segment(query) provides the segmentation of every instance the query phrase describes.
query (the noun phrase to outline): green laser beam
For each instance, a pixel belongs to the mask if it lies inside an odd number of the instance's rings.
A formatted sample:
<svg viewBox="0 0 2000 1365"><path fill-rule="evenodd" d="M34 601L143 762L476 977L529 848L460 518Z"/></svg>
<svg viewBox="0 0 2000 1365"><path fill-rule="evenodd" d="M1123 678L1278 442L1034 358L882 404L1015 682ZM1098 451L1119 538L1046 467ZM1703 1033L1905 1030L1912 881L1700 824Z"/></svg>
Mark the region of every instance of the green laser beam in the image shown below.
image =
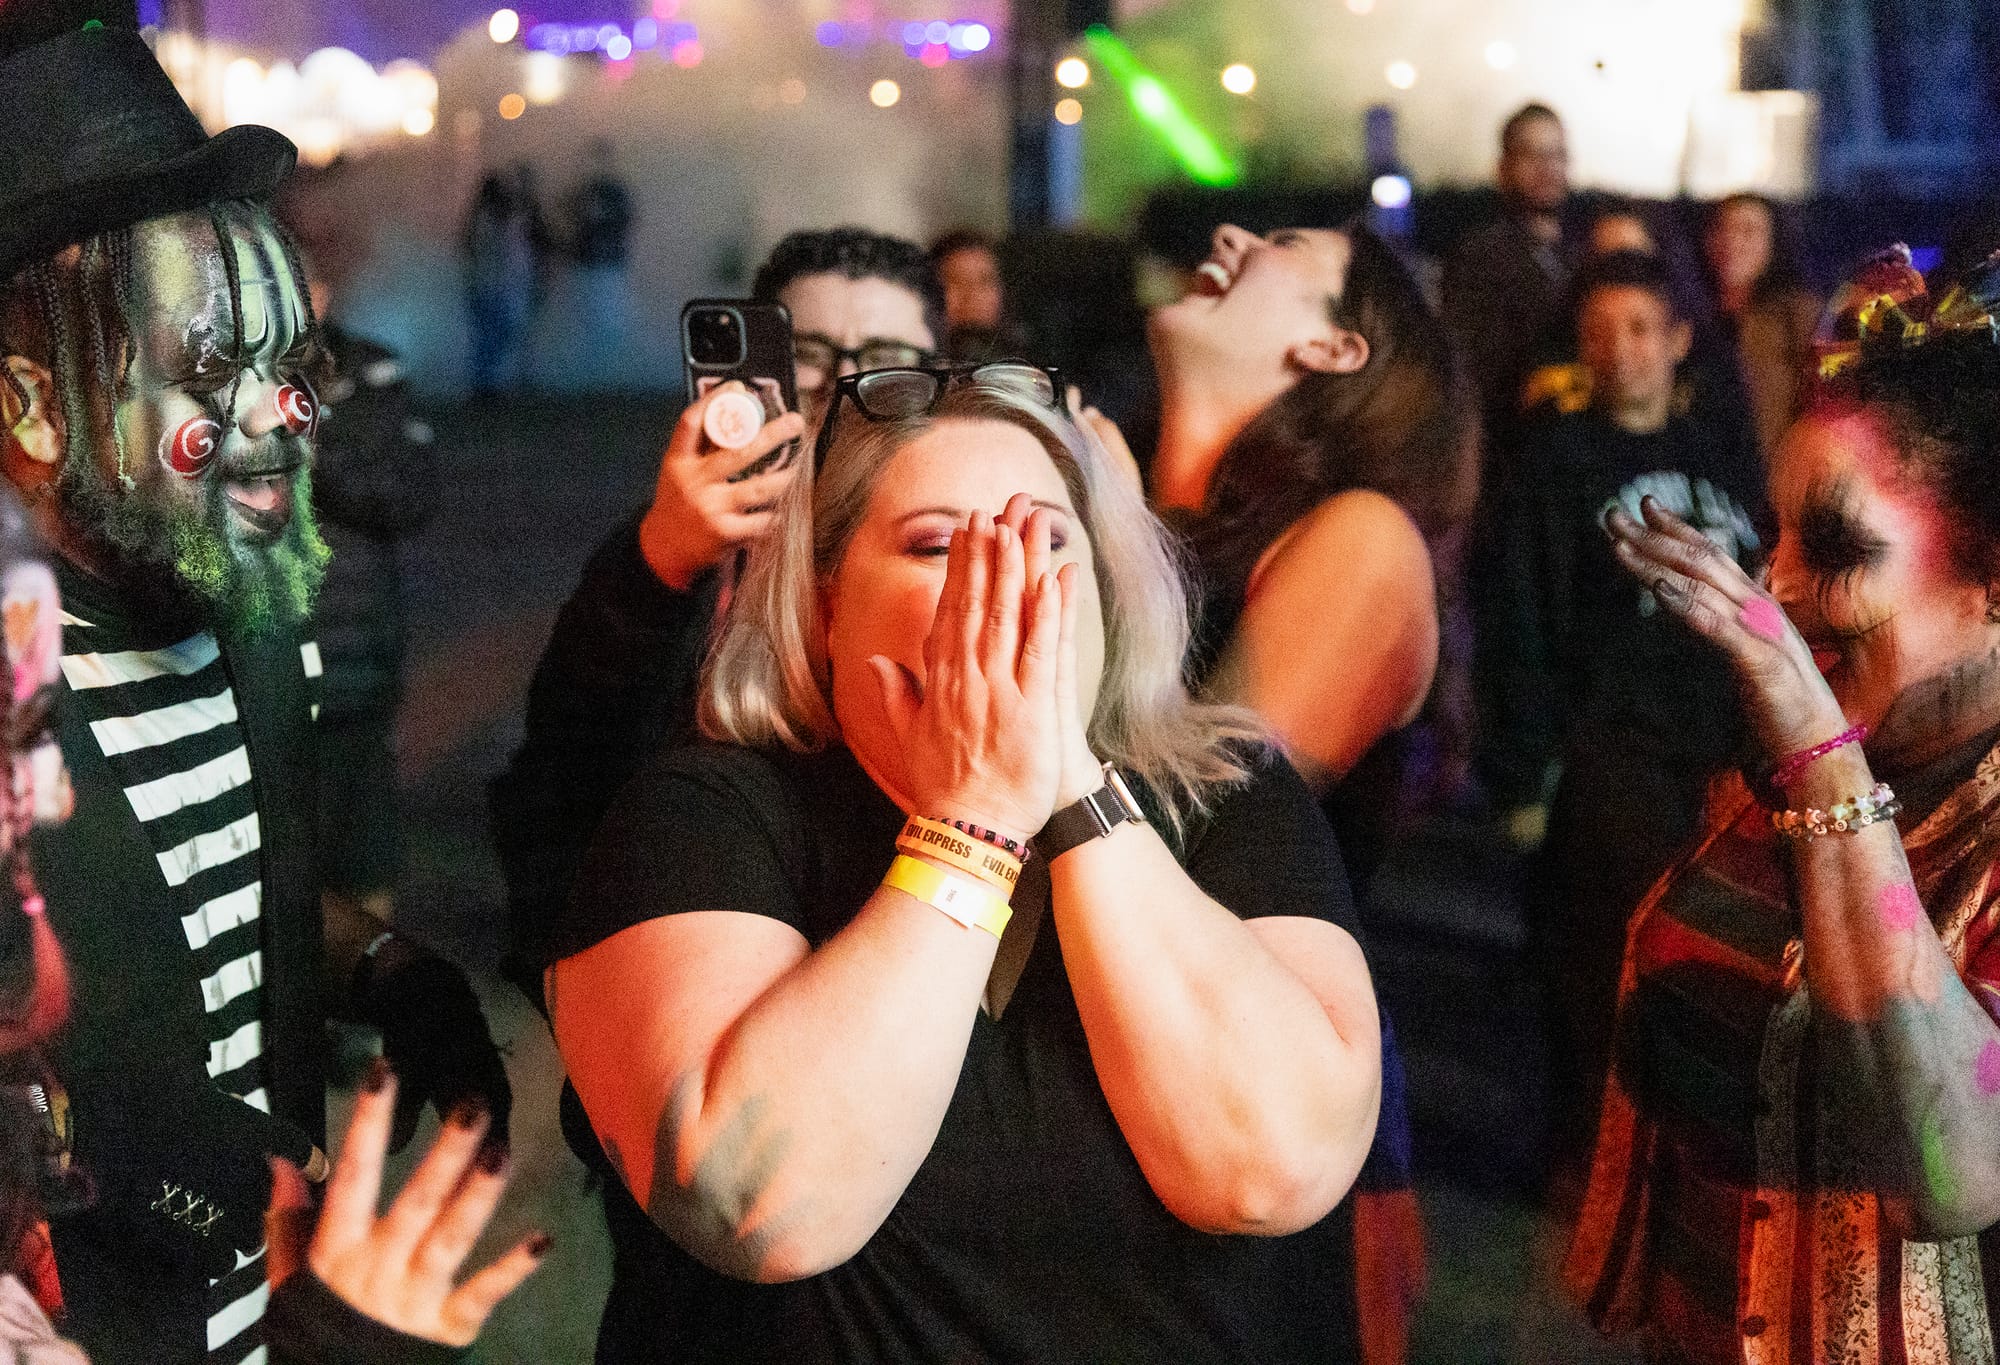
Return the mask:
<svg viewBox="0 0 2000 1365"><path fill-rule="evenodd" d="M1124 87L1136 115L1157 133L1188 175L1198 183L1213 186L1231 186L1241 179L1241 168L1219 147L1212 135L1188 114L1173 93L1143 65L1131 48L1106 27L1094 24L1083 33L1083 43L1110 75Z"/></svg>

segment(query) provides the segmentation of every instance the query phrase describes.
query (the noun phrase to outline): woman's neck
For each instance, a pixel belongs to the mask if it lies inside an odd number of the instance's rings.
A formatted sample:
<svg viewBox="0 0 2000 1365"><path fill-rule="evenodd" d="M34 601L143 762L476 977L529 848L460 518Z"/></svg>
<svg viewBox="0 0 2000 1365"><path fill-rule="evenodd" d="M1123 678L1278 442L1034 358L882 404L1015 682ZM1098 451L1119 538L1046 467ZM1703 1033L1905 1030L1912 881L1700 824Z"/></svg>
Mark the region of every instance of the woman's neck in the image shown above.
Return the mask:
<svg viewBox="0 0 2000 1365"><path fill-rule="evenodd" d="M1886 773L1911 772L2000 726L2000 640L1966 658L1937 675L1909 686L1896 697L1868 742L1870 756Z"/></svg>
<svg viewBox="0 0 2000 1365"><path fill-rule="evenodd" d="M1207 383L1194 376L1162 378L1161 428L1152 471L1154 505L1162 509L1199 510L1205 503L1216 472L1227 449L1248 424L1290 387L1290 376L1278 376L1266 383Z"/></svg>

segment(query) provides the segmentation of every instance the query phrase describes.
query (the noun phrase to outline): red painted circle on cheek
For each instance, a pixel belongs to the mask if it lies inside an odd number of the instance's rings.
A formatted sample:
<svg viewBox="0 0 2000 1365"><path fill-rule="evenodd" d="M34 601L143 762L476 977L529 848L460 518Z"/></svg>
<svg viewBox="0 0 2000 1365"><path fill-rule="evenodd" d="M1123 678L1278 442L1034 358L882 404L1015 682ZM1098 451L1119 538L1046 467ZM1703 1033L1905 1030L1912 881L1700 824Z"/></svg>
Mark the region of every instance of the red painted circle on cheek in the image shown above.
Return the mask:
<svg viewBox="0 0 2000 1365"><path fill-rule="evenodd" d="M205 416L186 419L162 440L160 454L163 463L176 474L189 478L198 477L219 453L223 432L219 422Z"/></svg>
<svg viewBox="0 0 2000 1365"><path fill-rule="evenodd" d="M1746 629L1763 639L1775 643L1783 640L1787 623L1786 617L1780 608L1768 598L1757 596L1745 602L1739 612L1739 620Z"/></svg>
<svg viewBox="0 0 2000 1365"><path fill-rule="evenodd" d="M276 394L277 409L283 424L287 430L297 435L310 436L315 433L319 411L317 400L310 387L302 380L292 380L281 385Z"/></svg>

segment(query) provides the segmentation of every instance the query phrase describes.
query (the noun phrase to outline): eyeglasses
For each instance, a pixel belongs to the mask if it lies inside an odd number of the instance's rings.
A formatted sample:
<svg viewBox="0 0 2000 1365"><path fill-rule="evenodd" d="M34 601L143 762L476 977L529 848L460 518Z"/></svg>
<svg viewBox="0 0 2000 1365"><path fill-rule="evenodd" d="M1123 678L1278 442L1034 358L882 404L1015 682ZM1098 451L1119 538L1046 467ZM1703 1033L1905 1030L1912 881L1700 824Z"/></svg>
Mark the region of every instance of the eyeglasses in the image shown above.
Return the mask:
<svg viewBox="0 0 2000 1365"><path fill-rule="evenodd" d="M830 406L817 434L814 471L823 467L844 398L851 401L864 418L877 422L905 420L932 412L950 389L967 386L990 386L1024 391L1053 409L1062 411L1059 395L1063 392L1058 370L1017 360L945 367L889 367L847 375L838 381Z"/></svg>
<svg viewBox="0 0 2000 1365"><path fill-rule="evenodd" d="M794 365L798 371L818 371L823 377L822 384L851 362L857 371L924 366L933 360L932 353L912 344L883 338L869 338L854 348L844 348L823 333L796 333L793 340Z"/></svg>

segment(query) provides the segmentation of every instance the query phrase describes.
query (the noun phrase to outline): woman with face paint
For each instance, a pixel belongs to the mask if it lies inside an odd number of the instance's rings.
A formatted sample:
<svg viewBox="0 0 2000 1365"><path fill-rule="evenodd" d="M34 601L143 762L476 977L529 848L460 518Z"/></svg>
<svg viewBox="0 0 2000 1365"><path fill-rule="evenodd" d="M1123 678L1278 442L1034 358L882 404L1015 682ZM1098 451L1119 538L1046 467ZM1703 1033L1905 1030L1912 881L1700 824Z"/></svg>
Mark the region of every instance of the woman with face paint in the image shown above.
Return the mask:
<svg viewBox="0 0 2000 1365"><path fill-rule="evenodd" d="M968 370L878 370L843 380L822 432L817 476L790 485L774 532L754 545L707 668L701 722L716 744L664 753L627 786L602 826L551 948L544 993L565 1063L616 1182L606 1196L619 1265L598 1354L621 1362L923 1360L1353 1360L1357 1354L1346 1196L1373 1134L1380 1078L1377 1012L1336 851L1304 785L1240 711L1192 702L1181 681L1188 629L1185 592L1157 523L1061 406L1054 374L1005 363Z"/></svg>
<svg viewBox="0 0 2000 1365"><path fill-rule="evenodd" d="M1874 261L1850 293L1844 341L1821 362L1829 381L1778 449L1770 485L1781 531L1767 583L1753 580L1711 542L1649 500L1640 519L1615 511L1606 525L1620 560L1676 618L1728 656L1744 714L1762 761L1713 789L1707 834L1640 906L1626 952L1617 1039L1590 1188L1569 1263L1573 1285L1602 1328L1639 1333L1650 1360L1684 1362L1993 1362L1992 1290L2000 1261L2000 679L2000 256L1931 308L1901 249Z"/></svg>

